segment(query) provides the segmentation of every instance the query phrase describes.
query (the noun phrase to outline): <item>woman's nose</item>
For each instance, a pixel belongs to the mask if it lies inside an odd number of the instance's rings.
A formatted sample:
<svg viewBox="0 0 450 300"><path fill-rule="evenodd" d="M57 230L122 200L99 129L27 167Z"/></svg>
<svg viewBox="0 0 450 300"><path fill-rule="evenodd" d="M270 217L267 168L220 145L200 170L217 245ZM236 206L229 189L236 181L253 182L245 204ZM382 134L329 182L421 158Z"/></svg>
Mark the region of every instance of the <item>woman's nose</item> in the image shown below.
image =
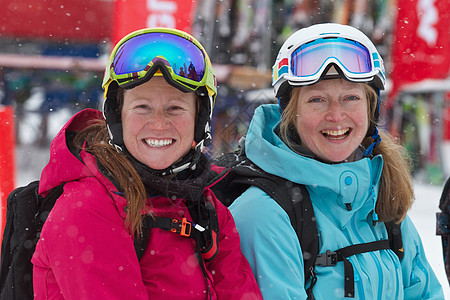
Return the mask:
<svg viewBox="0 0 450 300"><path fill-rule="evenodd" d="M346 114L343 108L339 102L332 102L328 107L327 112L325 117L327 121L334 122L339 122L345 119Z"/></svg>
<svg viewBox="0 0 450 300"><path fill-rule="evenodd" d="M153 113L151 118L148 123L150 128L157 130L165 129L167 126L167 118L163 111L157 111Z"/></svg>

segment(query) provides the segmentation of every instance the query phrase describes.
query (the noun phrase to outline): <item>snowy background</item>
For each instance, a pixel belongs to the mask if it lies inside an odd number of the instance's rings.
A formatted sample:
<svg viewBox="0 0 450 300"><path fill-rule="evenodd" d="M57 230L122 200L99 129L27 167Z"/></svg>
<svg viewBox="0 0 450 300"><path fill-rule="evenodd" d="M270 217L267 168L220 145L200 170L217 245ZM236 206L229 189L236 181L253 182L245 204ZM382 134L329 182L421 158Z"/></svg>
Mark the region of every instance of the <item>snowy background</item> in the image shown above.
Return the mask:
<svg viewBox="0 0 450 300"><path fill-rule="evenodd" d="M421 236L428 259L436 274L439 279L444 290L445 299L450 299L450 287L445 273L443 259L441 240L440 237L435 235L436 214L439 210L438 206L443 187L443 185L432 185L419 178L415 178L415 186L416 200L409 214ZM48 148L38 148L32 144L36 136L36 130L39 130L40 115L29 113L20 126L21 145L17 146L16 157L17 170L16 175L16 186L24 185L33 180L39 179L41 170L49 160L49 153ZM55 136L63 124L71 117L72 113L70 110L61 110L57 113L50 115L48 127L49 129L48 135L51 137ZM444 151L447 154L444 169L450 171L450 145L446 145Z"/></svg>

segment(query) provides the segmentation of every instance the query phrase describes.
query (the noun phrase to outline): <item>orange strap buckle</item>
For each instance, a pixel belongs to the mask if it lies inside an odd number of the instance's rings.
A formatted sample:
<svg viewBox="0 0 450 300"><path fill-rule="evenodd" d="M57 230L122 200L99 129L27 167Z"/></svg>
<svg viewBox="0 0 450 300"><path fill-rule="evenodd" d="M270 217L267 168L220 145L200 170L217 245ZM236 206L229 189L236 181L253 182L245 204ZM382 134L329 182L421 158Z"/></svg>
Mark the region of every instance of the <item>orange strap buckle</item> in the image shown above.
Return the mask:
<svg viewBox="0 0 450 300"><path fill-rule="evenodd" d="M180 235L188 237L191 235L192 226L191 222L187 221L186 218L182 218L182 221Z"/></svg>
<svg viewBox="0 0 450 300"><path fill-rule="evenodd" d="M176 233L180 234L182 236L190 237L192 229L192 223L185 218L181 218L183 219L181 221L177 219L171 219L170 226L170 231Z"/></svg>

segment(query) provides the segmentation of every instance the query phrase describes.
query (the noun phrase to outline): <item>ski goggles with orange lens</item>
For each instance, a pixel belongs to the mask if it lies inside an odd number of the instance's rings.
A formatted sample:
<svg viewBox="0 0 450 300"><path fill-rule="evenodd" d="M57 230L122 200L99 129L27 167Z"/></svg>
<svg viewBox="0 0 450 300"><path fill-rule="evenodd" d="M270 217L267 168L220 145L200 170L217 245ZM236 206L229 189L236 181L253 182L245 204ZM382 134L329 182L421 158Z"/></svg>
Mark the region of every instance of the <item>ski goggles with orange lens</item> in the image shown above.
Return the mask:
<svg viewBox="0 0 450 300"><path fill-rule="evenodd" d="M301 45L297 48L294 48L290 55L290 62L286 59L281 61L277 67L274 66L274 79L280 78L283 73L285 78L291 82L303 84L310 84L319 80L323 73L331 63L336 64L348 79L354 81L365 81L380 73L385 77L384 67L381 59L376 52L370 53L365 46L356 41L340 37L335 37L331 38L321 38Z"/></svg>
<svg viewBox="0 0 450 300"><path fill-rule="evenodd" d="M148 80L153 76L162 74L179 88L185 92L194 91L199 87L206 86L209 94L214 97L216 93L216 82L214 72L208 56L204 49L198 41L187 33L175 29L161 28L151 28L137 31L126 36L117 44L113 50L105 72L102 86L106 91L109 84L114 80L120 86L124 88L131 88Z"/></svg>

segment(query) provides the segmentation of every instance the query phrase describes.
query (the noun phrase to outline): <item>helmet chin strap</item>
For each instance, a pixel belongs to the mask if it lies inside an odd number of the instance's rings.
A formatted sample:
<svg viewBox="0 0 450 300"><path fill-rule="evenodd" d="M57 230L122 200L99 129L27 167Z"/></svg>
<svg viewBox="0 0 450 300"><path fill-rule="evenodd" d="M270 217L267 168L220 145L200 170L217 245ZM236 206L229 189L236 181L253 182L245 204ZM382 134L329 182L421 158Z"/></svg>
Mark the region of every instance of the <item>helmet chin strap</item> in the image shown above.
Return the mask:
<svg viewBox="0 0 450 300"><path fill-rule="evenodd" d="M372 155L373 150L381 141L382 140L378 132L378 130L377 126L373 123L369 126L369 133L367 134L370 134L370 130L372 130L370 137L374 140L373 143L368 146L363 155L363 157L366 157ZM377 89L378 99L378 101L374 117L375 118L375 122L378 122L379 117L380 113L381 101L381 93L380 89Z"/></svg>
<svg viewBox="0 0 450 300"><path fill-rule="evenodd" d="M376 126L374 126L374 130L372 136L371 134L371 138L375 141L371 144L370 144L364 152L363 155L363 157L367 157L371 155L373 150L381 141L382 140L378 132L378 130Z"/></svg>

